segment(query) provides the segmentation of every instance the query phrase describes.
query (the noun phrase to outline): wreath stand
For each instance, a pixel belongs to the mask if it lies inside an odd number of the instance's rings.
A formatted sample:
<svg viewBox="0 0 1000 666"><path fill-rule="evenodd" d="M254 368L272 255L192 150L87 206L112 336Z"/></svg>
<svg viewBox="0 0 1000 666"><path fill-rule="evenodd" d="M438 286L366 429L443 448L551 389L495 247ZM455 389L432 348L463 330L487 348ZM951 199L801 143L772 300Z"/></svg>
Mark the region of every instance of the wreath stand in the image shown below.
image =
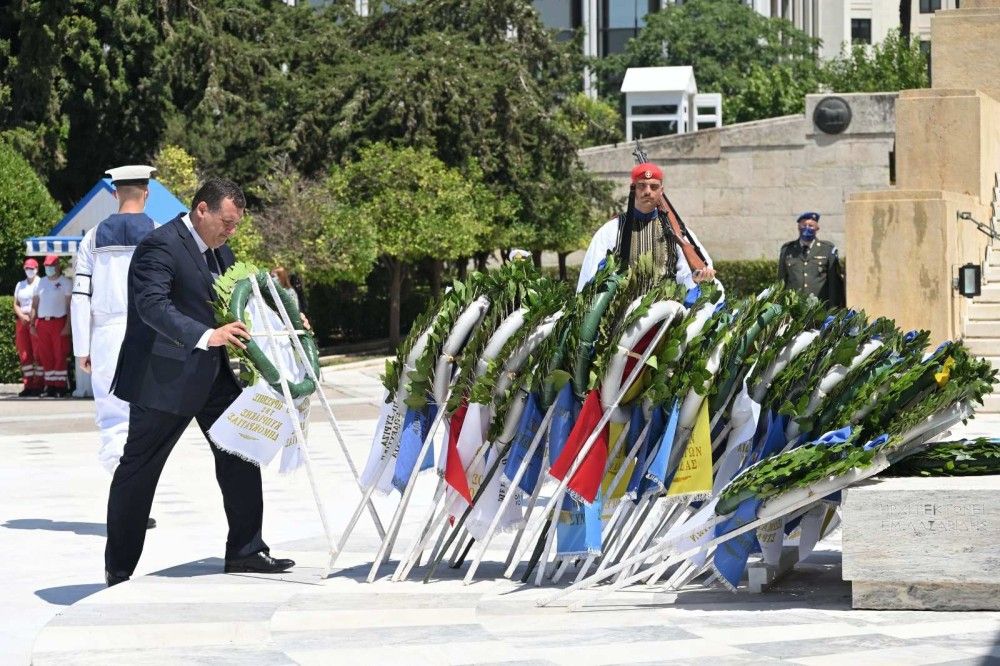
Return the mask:
<svg viewBox="0 0 1000 666"><path fill-rule="evenodd" d="M277 346L277 339L289 337L295 352L301 360L309 377L314 383L321 402L339 443L350 471L360 488L359 475L331 407L321 387L320 378L310 362L299 339L299 332L294 327L271 276L267 274L266 283L277 313L284 324L285 331L274 331L267 313L270 308L264 299L255 276L248 276L252 291L252 297L262 315L264 334L255 333L253 337L265 337L271 353L278 363L281 391L286 407L291 417L296 441L300 449L327 542L329 558L323 576L324 580L329 576L337 551L326 509L316 480L305 434L301 427L286 375L285 361ZM367 505L377 532L382 538L385 533L373 503L369 500Z"/></svg>

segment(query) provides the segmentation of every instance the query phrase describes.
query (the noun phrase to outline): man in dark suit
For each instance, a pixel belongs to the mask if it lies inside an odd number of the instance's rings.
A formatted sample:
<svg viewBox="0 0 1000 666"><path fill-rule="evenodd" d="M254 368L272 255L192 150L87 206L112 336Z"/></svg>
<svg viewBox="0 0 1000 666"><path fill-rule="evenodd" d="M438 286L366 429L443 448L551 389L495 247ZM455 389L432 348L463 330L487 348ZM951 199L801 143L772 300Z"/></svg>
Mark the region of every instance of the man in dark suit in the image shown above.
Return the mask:
<svg viewBox="0 0 1000 666"><path fill-rule="evenodd" d="M235 232L246 203L240 187L225 179L212 179L203 184L194 197L191 210L148 234L137 247L129 269L127 326L111 390L130 405L129 430L124 452L111 484L107 515L106 580L110 586L130 578L141 554L155 488L168 455L194 417L204 434L242 391L229 366L226 345L243 346L250 333L241 322L215 326L213 279L234 263L234 255L225 243ZM209 441L215 460L216 477L221 489L229 528L225 554L225 572L278 573L295 565L292 560L272 558L261 534L263 507L260 468L216 447Z"/></svg>

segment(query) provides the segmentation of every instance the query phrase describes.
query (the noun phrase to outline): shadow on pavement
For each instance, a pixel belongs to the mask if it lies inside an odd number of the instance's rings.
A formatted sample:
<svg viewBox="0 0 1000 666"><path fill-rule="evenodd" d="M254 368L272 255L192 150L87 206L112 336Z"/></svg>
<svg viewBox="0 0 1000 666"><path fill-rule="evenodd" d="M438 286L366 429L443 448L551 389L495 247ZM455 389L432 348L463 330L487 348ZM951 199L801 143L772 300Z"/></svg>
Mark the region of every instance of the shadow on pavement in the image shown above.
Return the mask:
<svg viewBox="0 0 1000 666"><path fill-rule="evenodd" d="M223 573L224 565L224 559L216 557L210 557L186 563L165 569L149 574L154 577L182 578L211 575L217 575Z"/></svg>
<svg viewBox="0 0 1000 666"><path fill-rule="evenodd" d="M51 604L67 606L71 605L82 599L106 588L105 583L94 583L90 584L80 584L40 589L35 591L34 594L43 600Z"/></svg>
<svg viewBox="0 0 1000 666"><path fill-rule="evenodd" d="M3 523L2 527L11 529L71 532L81 535L106 536L106 527L104 523L96 523L65 521L53 521L49 519L14 519Z"/></svg>

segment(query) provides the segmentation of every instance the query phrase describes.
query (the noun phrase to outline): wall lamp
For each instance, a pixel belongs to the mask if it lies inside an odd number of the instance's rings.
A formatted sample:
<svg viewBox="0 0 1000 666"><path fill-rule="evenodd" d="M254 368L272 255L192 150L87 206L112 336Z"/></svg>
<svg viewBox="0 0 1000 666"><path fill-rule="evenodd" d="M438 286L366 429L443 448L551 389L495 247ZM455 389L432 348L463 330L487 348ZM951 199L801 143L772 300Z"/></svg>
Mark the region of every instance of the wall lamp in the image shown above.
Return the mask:
<svg viewBox="0 0 1000 666"><path fill-rule="evenodd" d="M967 298L972 298L981 294L981 266L977 264L968 263L959 267L957 283L957 288L960 295Z"/></svg>

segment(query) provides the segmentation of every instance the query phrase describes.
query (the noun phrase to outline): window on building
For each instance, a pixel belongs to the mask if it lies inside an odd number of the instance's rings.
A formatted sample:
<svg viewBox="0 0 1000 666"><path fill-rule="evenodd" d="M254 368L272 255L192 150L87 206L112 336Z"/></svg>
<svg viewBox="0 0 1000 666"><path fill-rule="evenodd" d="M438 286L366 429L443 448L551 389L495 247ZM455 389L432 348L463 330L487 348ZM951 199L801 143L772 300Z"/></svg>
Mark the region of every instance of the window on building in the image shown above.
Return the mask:
<svg viewBox="0 0 1000 666"><path fill-rule="evenodd" d="M582 20L582 10L581 1L587 0L533 0L533 6L538 12L542 23L546 28L557 31L556 40L561 41L572 39L575 30L581 26Z"/></svg>
<svg viewBox="0 0 1000 666"><path fill-rule="evenodd" d="M871 44L871 19L867 19L851 18L851 40L852 44Z"/></svg>
<svg viewBox="0 0 1000 666"><path fill-rule="evenodd" d="M932 13L942 8L942 4L941 0L920 0L919 8L920 13Z"/></svg>
<svg viewBox="0 0 1000 666"><path fill-rule="evenodd" d="M661 9L661 0L601 0L599 12L599 22L600 48L602 56L623 52L629 39L636 37L641 29L645 27L647 15Z"/></svg>
<svg viewBox="0 0 1000 666"><path fill-rule="evenodd" d="M633 122L633 136L640 139L660 136L677 134L677 121L643 121L641 122Z"/></svg>

